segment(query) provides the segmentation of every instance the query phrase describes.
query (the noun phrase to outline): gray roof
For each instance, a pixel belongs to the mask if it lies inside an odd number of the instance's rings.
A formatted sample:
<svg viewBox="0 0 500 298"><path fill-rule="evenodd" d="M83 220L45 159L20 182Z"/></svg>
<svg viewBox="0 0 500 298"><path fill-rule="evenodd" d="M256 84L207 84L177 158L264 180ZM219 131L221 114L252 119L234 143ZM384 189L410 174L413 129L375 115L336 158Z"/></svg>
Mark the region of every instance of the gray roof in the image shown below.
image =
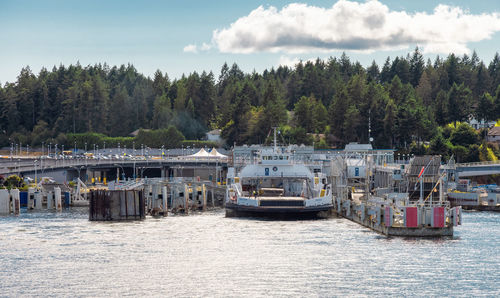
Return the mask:
<svg viewBox="0 0 500 298"><path fill-rule="evenodd" d="M207 133L207 134L216 135L220 135L221 133L221 129L215 129L213 130L212 130L208 132Z"/></svg>
<svg viewBox="0 0 500 298"><path fill-rule="evenodd" d="M492 128L488 131L488 136L500 136L500 126L497 126Z"/></svg>
<svg viewBox="0 0 500 298"><path fill-rule="evenodd" d="M430 177L439 175L439 171L441 163L441 157L438 155L426 155L422 156L416 156L412 161L408 170L408 177L418 177L422 168L425 167L425 172L424 170L423 176Z"/></svg>
<svg viewBox="0 0 500 298"><path fill-rule="evenodd" d="M352 142L354 143L350 143L345 146L345 151L363 151L372 150L373 148L371 144L360 144L356 142Z"/></svg>

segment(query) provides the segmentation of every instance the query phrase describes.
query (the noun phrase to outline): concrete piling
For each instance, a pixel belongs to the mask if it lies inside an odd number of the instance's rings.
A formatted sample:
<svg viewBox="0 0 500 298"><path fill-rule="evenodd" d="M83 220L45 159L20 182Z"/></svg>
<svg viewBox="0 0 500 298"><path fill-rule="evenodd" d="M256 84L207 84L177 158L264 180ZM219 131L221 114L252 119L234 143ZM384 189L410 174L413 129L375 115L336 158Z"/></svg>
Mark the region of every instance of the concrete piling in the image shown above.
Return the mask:
<svg viewBox="0 0 500 298"><path fill-rule="evenodd" d="M36 191L34 194L34 201L33 208L37 210L43 209L42 208L42 193L40 191Z"/></svg>
<svg viewBox="0 0 500 298"><path fill-rule="evenodd" d="M189 212L189 189L187 184L184 184L184 206L185 214L188 214Z"/></svg>
<svg viewBox="0 0 500 298"><path fill-rule="evenodd" d="M48 192L47 195L47 209L50 210L54 208L54 203L53 192Z"/></svg>
<svg viewBox="0 0 500 298"><path fill-rule="evenodd" d="M58 211L62 211L62 206L61 189L59 187L55 187L54 189L54 193L55 209Z"/></svg>
<svg viewBox="0 0 500 298"><path fill-rule="evenodd" d="M163 210L163 215L166 216L168 215L168 205L167 194L168 196L167 188L168 187L164 186L162 188L162 196L163 206L162 204Z"/></svg>
<svg viewBox="0 0 500 298"><path fill-rule="evenodd" d="M27 209L34 209L34 205L35 199L34 197L35 193L35 188L30 188L28 189L27 202Z"/></svg>
<svg viewBox="0 0 500 298"><path fill-rule="evenodd" d="M12 211L14 215L19 215L20 213L20 193L19 189L11 189L10 192L12 203Z"/></svg>
<svg viewBox="0 0 500 298"><path fill-rule="evenodd" d="M6 189L0 189L0 215L8 215L10 212L10 198L9 191Z"/></svg>
<svg viewBox="0 0 500 298"><path fill-rule="evenodd" d="M205 184L202 184L202 193L203 211L206 211L207 205L206 189Z"/></svg>

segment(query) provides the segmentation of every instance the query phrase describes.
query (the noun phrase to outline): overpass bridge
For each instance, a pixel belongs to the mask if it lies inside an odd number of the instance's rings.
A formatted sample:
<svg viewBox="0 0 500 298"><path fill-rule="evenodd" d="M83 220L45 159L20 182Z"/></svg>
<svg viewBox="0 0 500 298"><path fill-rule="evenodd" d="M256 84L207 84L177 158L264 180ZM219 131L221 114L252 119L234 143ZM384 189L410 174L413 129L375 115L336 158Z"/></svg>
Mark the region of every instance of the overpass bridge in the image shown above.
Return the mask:
<svg viewBox="0 0 500 298"><path fill-rule="evenodd" d="M500 161L487 161L483 162L461 163L455 164L455 171L460 179L462 177L483 176L486 175L500 174Z"/></svg>
<svg viewBox="0 0 500 298"><path fill-rule="evenodd" d="M109 180L122 176L129 177L193 177L200 176L204 179L223 177L227 170L228 160L219 158L172 157L165 158L129 159L114 158L100 159L78 158L66 158L60 159L33 157L14 157L4 158L0 159L0 175L6 176L14 174L21 176L39 177L48 176L57 176L56 180L70 181L77 177L90 180L92 178L100 179L105 177Z"/></svg>

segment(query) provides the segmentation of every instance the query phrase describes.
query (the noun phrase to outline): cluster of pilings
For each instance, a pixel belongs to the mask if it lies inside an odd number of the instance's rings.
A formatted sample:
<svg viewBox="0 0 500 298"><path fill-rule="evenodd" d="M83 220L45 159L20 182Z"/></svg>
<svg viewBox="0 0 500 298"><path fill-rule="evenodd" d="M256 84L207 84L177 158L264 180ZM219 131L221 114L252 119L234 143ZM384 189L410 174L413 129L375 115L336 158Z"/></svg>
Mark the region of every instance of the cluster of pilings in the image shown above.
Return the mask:
<svg viewBox="0 0 500 298"><path fill-rule="evenodd" d="M61 189L57 187L52 191L45 193L38 191L33 188L28 189L26 195L24 204L27 208L27 210L44 210L42 209L61 211L63 205L61 195ZM20 214L22 202L21 197L22 192L17 189L11 189L10 191L6 189L0 189L0 214L12 214L16 215Z"/></svg>
<svg viewBox="0 0 500 298"><path fill-rule="evenodd" d="M215 207L215 196L212 191L210 194L210 203L208 200L209 193L207 185L201 182L195 183L171 182L157 182L157 183L145 185L145 189L148 196L148 209L152 215L156 215L163 210L169 210L174 213L183 213L188 214L191 209L191 211L198 210L206 211L209 206Z"/></svg>
<svg viewBox="0 0 500 298"><path fill-rule="evenodd" d="M153 215L157 213L156 210L164 200L164 207L174 213L188 213L191 211L205 211L209 208L222 207L224 202L225 188L206 181L188 181L178 180L174 181L156 180L150 180L144 183L145 192L148 204L148 210L152 210Z"/></svg>
<svg viewBox="0 0 500 298"><path fill-rule="evenodd" d="M205 182L168 181L160 179L150 179L140 183L128 184L124 184L119 187L115 186L113 190L94 190L89 193L89 220L94 221L131 220L137 220L144 219L146 214L153 216L167 216L169 212L189 214L192 211L205 211L211 207L216 207L218 203L215 187L209 185Z"/></svg>

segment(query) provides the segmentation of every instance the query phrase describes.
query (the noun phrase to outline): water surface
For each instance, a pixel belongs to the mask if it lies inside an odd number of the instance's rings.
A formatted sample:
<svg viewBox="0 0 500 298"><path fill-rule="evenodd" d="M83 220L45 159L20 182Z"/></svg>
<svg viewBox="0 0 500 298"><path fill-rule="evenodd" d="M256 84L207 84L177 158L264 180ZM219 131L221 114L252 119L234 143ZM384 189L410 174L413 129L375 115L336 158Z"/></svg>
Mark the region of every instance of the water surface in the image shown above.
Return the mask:
<svg viewBox="0 0 500 298"><path fill-rule="evenodd" d="M18 217L0 217L0 296L174 296L178 297L237 296L255 297L266 296L500 296L500 213L464 213L464 225L456 228L454 237L442 239L421 239L387 238L347 220L338 218L312 221L277 221L235 218L225 218L223 209L186 216L173 216L136 222L88 222L87 209L74 209L63 213L43 212L24 212Z"/></svg>

